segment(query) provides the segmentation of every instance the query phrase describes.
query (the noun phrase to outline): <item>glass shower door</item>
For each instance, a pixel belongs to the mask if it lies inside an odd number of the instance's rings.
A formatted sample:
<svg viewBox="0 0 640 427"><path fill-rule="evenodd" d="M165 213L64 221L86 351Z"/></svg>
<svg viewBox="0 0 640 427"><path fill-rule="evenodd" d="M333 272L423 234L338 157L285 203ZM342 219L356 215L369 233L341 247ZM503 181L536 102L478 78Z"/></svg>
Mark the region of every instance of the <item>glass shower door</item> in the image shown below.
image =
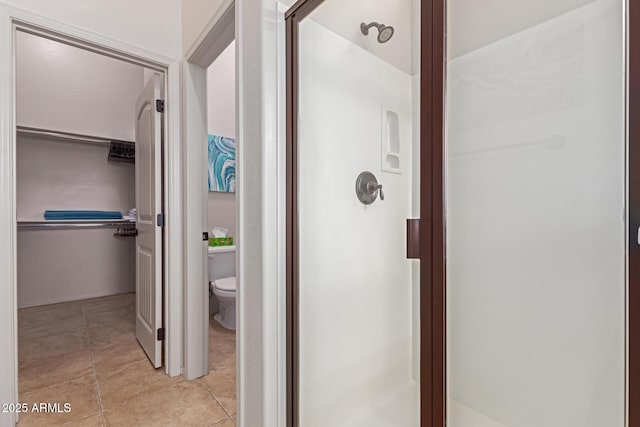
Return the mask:
<svg viewBox="0 0 640 427"><path fill-rule="evenodd" d="M448 425L455 427L583 427L624 426L625 412L625 210L624 9L622 0L539 1L535 2L448 0L446 105L447 229L447 311Z"/></svg>
<svg viewBox="0 0 640 427"><path fill-rule="evenodd" d="M407 258L406 219L419 217L419 83L419 21L419 1L405 0L346 1L326 0L305 17L297 27L296 163L297 257L297 373L297 426L327 426L419 426L419 261Z"/></svg>

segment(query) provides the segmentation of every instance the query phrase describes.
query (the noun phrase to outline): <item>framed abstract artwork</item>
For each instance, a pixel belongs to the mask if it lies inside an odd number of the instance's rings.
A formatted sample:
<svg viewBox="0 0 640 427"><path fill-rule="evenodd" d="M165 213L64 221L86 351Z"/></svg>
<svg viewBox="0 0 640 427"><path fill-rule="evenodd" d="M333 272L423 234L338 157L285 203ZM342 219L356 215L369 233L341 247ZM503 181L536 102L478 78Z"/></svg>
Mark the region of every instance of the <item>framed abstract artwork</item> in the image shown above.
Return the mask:
<svg viewBox="0 0 640 427"><path fill-rule="evenodd" d="M234 138L223 137L209 134L208 137L208 187L210 192L226 192L235 193L236 146Z"/></svg>

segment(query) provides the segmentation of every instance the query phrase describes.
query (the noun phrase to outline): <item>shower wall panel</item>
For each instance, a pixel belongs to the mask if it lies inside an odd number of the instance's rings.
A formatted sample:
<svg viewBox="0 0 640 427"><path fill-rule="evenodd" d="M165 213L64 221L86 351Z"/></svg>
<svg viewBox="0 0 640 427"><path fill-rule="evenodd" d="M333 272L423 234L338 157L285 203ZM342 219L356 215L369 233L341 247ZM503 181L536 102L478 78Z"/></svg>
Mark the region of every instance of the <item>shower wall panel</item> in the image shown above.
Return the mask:
<svg viewBox="0 0 640 427"><path fill-rule="evenodd" d="M300 426L346 425L378 425L389 421L370 413L413 384L412 361L412 301L411 264L405 257L405 219L411 217L412 179L412 83L411 76L307 18L300 26L299 190L300 246ZM381 113L383 107L393 110L399 116L400 150L403 154L399 174L383 172L381 168ZM363 171L372 171L383 186L385 198L367 206L360 203L355 192L356 177Z"/></svg>
<svg viewBox="0 0 640 427"><path fill-rule="evenodd" d="M447 61L447 244L449 412L452 427L500 426L545 427L578 426L624 426L625 356L625 172L624 49L622 0L599 0ZM448 34L482 30L456 26L456 16L449 16ZM477 19L505 21L509 16L481 16Z"/></svg>

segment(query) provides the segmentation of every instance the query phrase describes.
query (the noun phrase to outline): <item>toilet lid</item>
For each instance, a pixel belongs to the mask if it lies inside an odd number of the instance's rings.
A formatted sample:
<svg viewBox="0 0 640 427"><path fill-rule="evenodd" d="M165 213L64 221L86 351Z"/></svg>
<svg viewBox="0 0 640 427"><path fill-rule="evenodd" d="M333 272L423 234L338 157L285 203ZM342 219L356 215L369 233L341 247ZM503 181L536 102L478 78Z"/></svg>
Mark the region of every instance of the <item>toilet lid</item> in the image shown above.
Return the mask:
<svg viewBox="0 0 640 427"><path fill-rule="evenodd" d="M219 279L215 280L215 287L220 290L225 291L236 291L236 277L229 277L231 278L227 278Z"/></svg>

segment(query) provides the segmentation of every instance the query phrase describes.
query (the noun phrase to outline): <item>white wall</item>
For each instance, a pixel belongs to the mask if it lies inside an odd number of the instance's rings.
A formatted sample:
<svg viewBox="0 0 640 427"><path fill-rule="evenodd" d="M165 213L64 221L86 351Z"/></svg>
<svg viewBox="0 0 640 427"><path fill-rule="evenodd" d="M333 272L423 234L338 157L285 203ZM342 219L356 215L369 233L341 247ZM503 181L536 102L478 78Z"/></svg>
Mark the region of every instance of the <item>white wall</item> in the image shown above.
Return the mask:
<svg viewBox="0 0 640 427"><path fill-rule="evenodd" d="M113 237L114 229L86 229L48 230L18 230L18 306L23 307L135 291L135 239ZM43 210L48 209L87 209L125 211L134 206L134 165L107 162L108 146L60 142L48 138L18 137L17 154L17 194L18 220L43 220Z"/></svg>
<svg viewBox="0 0 640 427"><path fill-rule="evenodd" d="M223 10L228 6L229 0L182 0L182 43L183 53L186 53L199 39L206 32L212 27L213 21L218 15Z"/></svg>
<svg viewBox="0 0 640 427"><path fill-rule="evenodd" d="M141 90L144 78L144 68L91 52L22 32L17 32L17 78L17 124L21 125L104 137L131 141L135 140L135 103Z"/></svg>
<svg viewBox="0 0 640 427"><path fill-rule="evenodd" d="M17 213L19 221L43 221L44 209L61 210L85 209L102 210L113 210L125 213L134 206L135 188L134 165L107 161L110 146L101 144L65 142L45 137L24 135L18 137L17 152Z"/></svg>
<svg viewBox="0 0 640 427"><path fill-rule="evenodd" d="M235 53L236 45L233 41L207 70L207 116L208 134L236 138L236 57ZM216 226L221 226L228 229L230 236L235 236L236 230L236 193L208 192L208 226L209 230Z"/></svg>
<svg viewBox="0 0 640 427"><path fill-rule="evenodd" d="M209 133L234 138L236 137L236 57L235 53L236 45L235 40L227 47L207 70L207 95L208 119L207 124Z"/></svg>
<svg viewBox="0 0 640 427"><path fill-rule="evenodd" d="M116 294L135 291L135 244L133 238L117 238L113 236L115 229L75 230L23 230L18 232L18 306L22 307L47 304Z"/></svg>
<svg viewBox="0 0 640 427"><path fill-rule="evenodd" d="M69 0L62 2L52 2L48 0L1 0L0 2L35 13L56 21L75 26L101 36L123 41L131 45L140 47L166 56L170 58L179 58L181 51L181 0L175 0L138 0L134 2L127 0L113 0L106 2L102 0Z"/></svg>
<svg viewBox="0 0 640 427"><path fill-rule="evenodd" d="M305 426L352 425L380 425L372 413L399 391L412 383L412 298L411 261L406 259L406 218L411 217L412 175L412 77L390 65L373 54L308 19L300 25L299 189L300 247L300 423ZM381 171L382 107L393 110L400 115L400 174ZM385 198L365 207L357 198L354 189L356 179L362 171L372 171L383 186ZM404 412L418 411L404 405L393 409Z"/></svg>
<svg viewBox="0 0 640 427"><path fill-rule="evenodd" d="M454 427L475 427L490 418L498 425L530 427L545 426L624 426L625 388L625 153L623 1L602 0L500 39L496 42L449 61L447 80L447 283L449 395ZM475 20L510 20L510 15L480 15ZM452 25L447 29L454 34L474 29Z"/></svg>

